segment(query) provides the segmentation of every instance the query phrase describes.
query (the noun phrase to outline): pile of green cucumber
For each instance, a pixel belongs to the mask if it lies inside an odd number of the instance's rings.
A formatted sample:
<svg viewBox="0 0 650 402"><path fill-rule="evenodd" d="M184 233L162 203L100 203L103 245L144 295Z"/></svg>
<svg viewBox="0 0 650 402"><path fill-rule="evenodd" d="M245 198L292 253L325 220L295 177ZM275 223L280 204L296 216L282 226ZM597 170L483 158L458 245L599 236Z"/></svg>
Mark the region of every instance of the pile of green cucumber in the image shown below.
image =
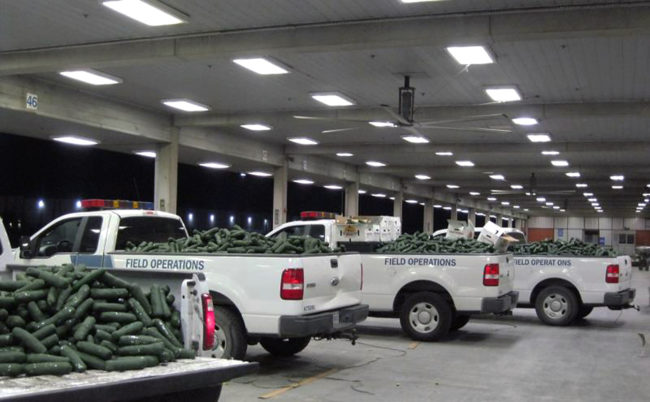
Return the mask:
<svg viewBox="0 0 650 402"><path fill-rule="evenodd" d="M61 375L93 369L111 371L137 370L178 359L194 358L195 352L183 348L179 312L173 308L174 298L167 286L152 285L148 294L141 287L117 277L103 269L88 269L84 266L63 265L55 267L31 267L16 276L16 280L0 281L0 376L37 375Z"/></svg>
<svg viewBox="0 0 650 402"><path fill-rule="evenodd" d="M426 233L417 232L413 234L401 234L395 241L382 245L374 251L381 253L396 253L419 254L455 254L478 253L494 253L495 251L492 245L477 241L473 239L467 239L463 238L459 239L433 238L430 234Z"/></svg>
<svg viewBox="0 0 650 402"><path fill-rule="evenodd" d="M247 231L236 225L229 229L216 227L205 231L194 230L192 236L186 238L170 239L165 243L143 242L136 245L127 241L126 252L141 253L145 252L156 253L188 253L245 254L311 254L340 252L340 249L331 250L327 242L307 236L287 236L285 232L274 238L268 238L261 234Z"/></svg>
<svg viewBox="0 0 650 402"><path fill-rule="evenodd" d="M596 244L588 243L573 238L567 241L559 240L546 240L524 244L520 244L514 245L513 253L516 255L546 255L569 256L600 257L616 257L617 253L612 249L602 247Z"/></svg>

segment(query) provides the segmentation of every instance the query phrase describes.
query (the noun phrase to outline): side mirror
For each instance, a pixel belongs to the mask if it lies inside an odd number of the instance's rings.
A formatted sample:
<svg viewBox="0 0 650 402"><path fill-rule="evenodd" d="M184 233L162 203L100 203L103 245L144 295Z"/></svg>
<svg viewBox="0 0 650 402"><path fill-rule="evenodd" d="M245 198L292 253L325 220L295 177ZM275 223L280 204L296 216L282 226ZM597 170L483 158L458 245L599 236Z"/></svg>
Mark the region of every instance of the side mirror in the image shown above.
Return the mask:
<svg viewBox="0 0 650 402"><path fill-rule="evenodd" d="M20 254L21 258L24 258L28 259L33 257L32 249L32 245L29 236L21 236L20 239Z"/></svg>

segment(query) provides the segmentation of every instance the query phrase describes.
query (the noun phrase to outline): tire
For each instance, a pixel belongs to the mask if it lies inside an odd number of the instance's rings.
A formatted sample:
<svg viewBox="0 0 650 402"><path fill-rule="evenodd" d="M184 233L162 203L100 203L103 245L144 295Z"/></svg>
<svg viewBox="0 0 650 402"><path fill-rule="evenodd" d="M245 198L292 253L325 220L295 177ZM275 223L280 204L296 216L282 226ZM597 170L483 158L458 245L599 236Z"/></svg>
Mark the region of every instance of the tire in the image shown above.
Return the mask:
<svg viewBox="0 0 650 402"><path fill-rule="evenodd" d="M460 329L466 325L469 321L470 319L470 315L464 314L455 314L455 315L450 326L450 331L455 331Z"/></svg>
<svg viewBox="0 0 650 402"><path fill-rule="evenodd" d="M584 318L590 314L593 310L593 306L586 306L582 305L579 310L577 316L577 318L581 319Z"/></svg>
<svg viewBox="0 0 650 402"><path fill-rule="evenodd" d="M260 345L271 354L275 356L288 357L300 352L306 348L312 337L302 337L300 338L260 338Z"/></svg>
<svg viewBox="0 0 650 402"><path fill-rule="evenodd" d="M561 286L550 286L542 290L538 295L535 302L535 307L538 318L546 324L554 326L566 326L573 322L577 316L579 311L580 305L574 293L568 288Z"/></svg>
<svg viewBox="0 0 650 402"><path fill-rule="evenodd" d="M214 306L215 324L215 341L211 356L218 358L242 360L245 356L247 348L247 338L243 323L240 317L230 309L222 306Z"/></svg>
<svg viewBox="0 0 650 402"><path fill-rule="evenodd" d="M402 306L400 312L400 323L402 328L412 339L422 341L437 341L446 335L450 329L452 318L452 313L450 305L441 295L429 292L419 292L408 297Z"/></svg>

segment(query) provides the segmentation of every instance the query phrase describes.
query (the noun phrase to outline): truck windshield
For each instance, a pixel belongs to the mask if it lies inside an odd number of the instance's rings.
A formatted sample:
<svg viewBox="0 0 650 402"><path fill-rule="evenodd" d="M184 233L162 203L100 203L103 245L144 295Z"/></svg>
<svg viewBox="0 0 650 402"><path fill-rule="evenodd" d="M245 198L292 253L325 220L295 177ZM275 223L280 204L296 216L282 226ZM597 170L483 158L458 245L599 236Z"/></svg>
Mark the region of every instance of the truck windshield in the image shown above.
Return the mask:
<svg viewBox="0 0 650 402"><path fill-rule="evenodd" d="M129 217L121 219L117 236L115 250L125 250L128 241L136 245L144 241L149 242L167 242L169 238L176 238L187 237L185 229L182 223L179 219L147 216L143 217Z"/></svg>

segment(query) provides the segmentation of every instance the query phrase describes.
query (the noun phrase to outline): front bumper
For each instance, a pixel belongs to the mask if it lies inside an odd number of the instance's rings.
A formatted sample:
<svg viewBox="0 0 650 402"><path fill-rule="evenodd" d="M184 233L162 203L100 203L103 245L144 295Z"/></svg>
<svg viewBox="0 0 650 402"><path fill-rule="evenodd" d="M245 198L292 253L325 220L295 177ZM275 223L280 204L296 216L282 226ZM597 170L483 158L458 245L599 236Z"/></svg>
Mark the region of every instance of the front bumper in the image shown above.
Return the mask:
<svg viewBox="0 0 650 402"><path fill-rule="evenodd" d="M515 291L512 291L501 296L494 298L483 298L481 308L481 313L502 313L513 309L516 305L518 300L519 292Z"/></svg>
<svg viewBox="0 0 650 402"><path fill-rule="evenodd" d="M280 337L297 337L330 335L353 328L358 323L364 320L368 317L369 308L367 304L358 305L333 311L331 311L304 316L280 316Z"/></svg>
<svg viewBox="0 0 650 402"><path fill-rule="evenodd" d="M604 298L604 303L606 306L617 307L627 305L631 303L634 300L636 291L633 289L628 289L618 292L611 292L605 293Z"/></svg>

